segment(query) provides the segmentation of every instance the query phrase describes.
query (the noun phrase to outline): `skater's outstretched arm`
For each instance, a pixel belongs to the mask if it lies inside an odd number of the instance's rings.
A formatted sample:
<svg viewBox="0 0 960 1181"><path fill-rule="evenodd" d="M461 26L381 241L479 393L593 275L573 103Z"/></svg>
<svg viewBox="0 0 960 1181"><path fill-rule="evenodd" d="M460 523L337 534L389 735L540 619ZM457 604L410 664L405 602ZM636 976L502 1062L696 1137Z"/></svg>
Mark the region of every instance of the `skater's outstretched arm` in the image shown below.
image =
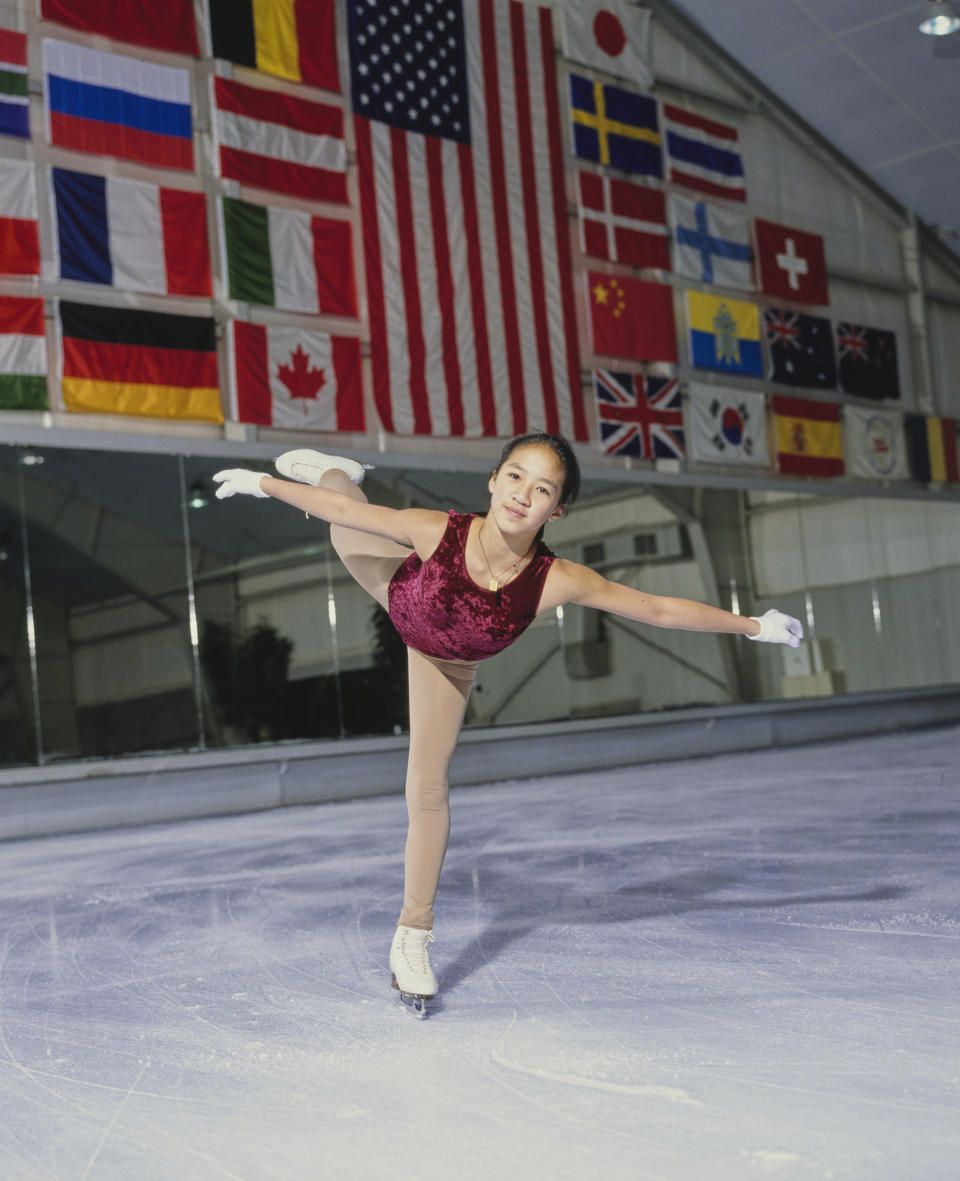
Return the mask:
<svg viewBox="0 0 960 1181"><path fill-rule="evenodd" d="M551 568L540 604L540 611L571 603L606 611L639 622L659 627L743 635L751 639L787 644L796 648L803 637L803 628L799 621L776 610L769 611L761 618L743 616L690 599L652 594L608 579L586 566L559 558Z"/></svg>
<svg viewBox="0 0 960 1181"><path fill-rule="evenodd" d="M423 509L395 509L355 499L333 489L300 483L245 469L226 469L215 474L211 479L220 486L215 494L220 500L239 494L277 499L331 524L383 537L413 548L423 558L429 557L437 547L447 524L447 513Z"/></svg>

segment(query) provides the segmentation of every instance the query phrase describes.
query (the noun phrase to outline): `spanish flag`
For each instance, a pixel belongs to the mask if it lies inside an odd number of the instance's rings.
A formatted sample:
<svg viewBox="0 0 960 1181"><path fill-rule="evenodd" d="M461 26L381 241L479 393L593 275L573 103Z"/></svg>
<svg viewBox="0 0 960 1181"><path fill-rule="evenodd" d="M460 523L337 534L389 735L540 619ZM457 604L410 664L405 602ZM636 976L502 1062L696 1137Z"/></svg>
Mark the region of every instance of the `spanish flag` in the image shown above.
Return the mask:
<svg viewBox="0 0 960 1181"><path fill-rule="evenodd" d="M210 41L213 56L295 82L300 82L335 92L340 90L337 62L335 22L335 0L209 0Z"/></svg>
<svg viewBox="0 0 960 1181"><path fill-rule="evenodd" d="M956 436L956 424L954 418L927 417L920 415L907 415L905 421L910 469L914 479L926 483L960 483Z"/></svg>
<svg viewBox="0 0 960 1181"><path fill-rule="evenodd" d="M62 345L62 395L66 410L209 422L223 422L219 388L214 318L187 316L59 301L59 327Z"/></svg>
<svg viewBox="0 0 960 1181"><path fill-rule="evenodd" d="M777 469L783 474L829 477L843 476L845 469L840 405L780 395L771 395L771 406L774 417L775 448L777 456Z"/></svg>

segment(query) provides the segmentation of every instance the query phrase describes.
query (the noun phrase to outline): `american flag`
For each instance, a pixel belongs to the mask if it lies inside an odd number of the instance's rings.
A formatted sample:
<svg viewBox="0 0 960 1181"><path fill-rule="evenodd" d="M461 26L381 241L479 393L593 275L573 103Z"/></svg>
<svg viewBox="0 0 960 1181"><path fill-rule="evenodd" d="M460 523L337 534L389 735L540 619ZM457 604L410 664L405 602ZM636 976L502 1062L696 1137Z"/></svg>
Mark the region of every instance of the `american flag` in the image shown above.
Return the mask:
<svg viewBox="0 0 960 1181"><path fill-rule="evenodd" d="M684 458L686 454L680 389L677 379L646 377L640 374L596 370L594 377L601 448L605 454L627 455L639 458Z"/></svg>
<svg viewBox="0 0 960 1181"><path fill-rule="evenodd" d="M366 266L375 403L386 431L422 435L504 436L538 427L586 439L572 283L551 10L509 0L395 0L351 0L348 7L353 109Z"/></svg>

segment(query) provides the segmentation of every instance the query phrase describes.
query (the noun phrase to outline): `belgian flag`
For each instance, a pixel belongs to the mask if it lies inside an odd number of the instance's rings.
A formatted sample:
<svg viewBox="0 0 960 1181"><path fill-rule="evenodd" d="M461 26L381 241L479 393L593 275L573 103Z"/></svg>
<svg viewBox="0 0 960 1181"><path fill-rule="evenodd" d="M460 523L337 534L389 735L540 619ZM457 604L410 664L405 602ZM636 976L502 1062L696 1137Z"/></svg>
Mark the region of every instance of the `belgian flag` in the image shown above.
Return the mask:
<svg viewBox="0 0 960 1181"><path fill-rule="evenodd" d="M909 414L905 418L907 448L911 474L915 480L925 483L960 483L955 424L954 418L930 417Z"/></svg>
<svg viewBox="0 0 960 1181"><path fill-rule="evenodd" d="M108 413L210 422L223 422L219 386L214 319L59 301L59 327L62 345L62 391L65 408L72 411Z"/></svg>
<svg viewBox="0 0 960 1181"><path fill-rule="evenodd" d="M295 82L300 82L335 92L340 90L337 65L335 22L335 0L209 0L210 37L213 56Z"/></svg>

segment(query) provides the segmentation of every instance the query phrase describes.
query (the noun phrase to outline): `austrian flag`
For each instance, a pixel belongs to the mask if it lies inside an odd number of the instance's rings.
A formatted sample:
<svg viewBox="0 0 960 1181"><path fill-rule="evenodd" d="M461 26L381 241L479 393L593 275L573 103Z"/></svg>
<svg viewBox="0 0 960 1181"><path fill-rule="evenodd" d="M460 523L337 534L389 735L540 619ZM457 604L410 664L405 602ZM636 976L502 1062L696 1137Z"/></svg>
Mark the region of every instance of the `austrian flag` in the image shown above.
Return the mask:
<svg viewBox="0 0 960 1181"><path fill-rule="evenodd" d="M346 202L346 157L342 108L240 83L218 76L213 79L213 126L221 176L255 187L320 201Z"/></svg>
<svg viewBox="0 0 960 1181"><path fill-rule="evenodd" d="M364 431L365 425L362 391L360 342L357 338L333 337L321 331L296 327L267 326L233 320L231 327L235 415L239 422L301 430L327 431Z"/></svg>

